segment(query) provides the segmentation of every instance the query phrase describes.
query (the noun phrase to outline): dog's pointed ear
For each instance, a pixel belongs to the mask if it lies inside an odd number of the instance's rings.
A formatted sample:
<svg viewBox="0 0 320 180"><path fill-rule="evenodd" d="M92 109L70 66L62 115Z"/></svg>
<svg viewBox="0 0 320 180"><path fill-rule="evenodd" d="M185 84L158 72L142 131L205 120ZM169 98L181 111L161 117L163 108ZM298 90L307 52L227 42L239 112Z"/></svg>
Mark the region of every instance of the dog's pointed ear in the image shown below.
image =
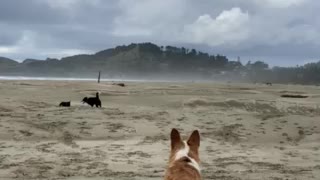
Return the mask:
<svg viewBox="0 0 320 180"><path fill-rule="evenodd" d="M182 142L180 134L178 130L174 128L173 128L171 132L171 149L174 149L176 146L177 145L181 143Z"/></svg>
<svg viewBox="0 0 320 180"><path fill-rule="evenodd" d="M193 131L187 142L189 146L193 146L198 147L200 146L200 134L198 130L194 130L196 131Z"/></svg>

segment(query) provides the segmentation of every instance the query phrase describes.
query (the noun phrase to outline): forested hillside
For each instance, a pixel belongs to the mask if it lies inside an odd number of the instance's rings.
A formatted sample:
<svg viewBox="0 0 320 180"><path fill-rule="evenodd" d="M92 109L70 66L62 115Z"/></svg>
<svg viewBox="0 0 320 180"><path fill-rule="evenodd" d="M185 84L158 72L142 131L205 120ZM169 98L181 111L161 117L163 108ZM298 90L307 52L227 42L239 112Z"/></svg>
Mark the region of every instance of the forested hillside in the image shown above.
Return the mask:
<svg viewBox="0 0 320 180"><path fill-rule="evenodd" d="M303 66L291 67L277 67L269 68L269 65L260 61L243 63L239 61L229 61L226 56L217 54L213 55L192 49L188 49L183 47L165 46L160 46L150 43L141 43L139 44L132 44L125 46L119 46L89 55L88 54L78 55L56 59L47 58L46 60L27 59L21 63L15 61L4 57L0 57L0 75L40 76L53 77L96 77L98 71L101 71L103 78L149 79L171 79L196 80L200 79L207 80L219 80L253 82L293 83L310 84L316 84L320 83L320 62L307 64Z"/></svg>

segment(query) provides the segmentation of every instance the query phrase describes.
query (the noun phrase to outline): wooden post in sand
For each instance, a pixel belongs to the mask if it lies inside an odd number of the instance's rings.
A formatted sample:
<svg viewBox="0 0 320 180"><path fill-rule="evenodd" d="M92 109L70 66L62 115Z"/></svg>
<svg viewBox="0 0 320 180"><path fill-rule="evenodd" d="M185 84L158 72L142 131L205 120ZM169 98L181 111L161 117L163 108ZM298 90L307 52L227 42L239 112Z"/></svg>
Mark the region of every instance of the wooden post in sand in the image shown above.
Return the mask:
<svg viewBox="0 0 320 180"><path fill-rule="evenodd" d="M98 79L98 83L100 83L101 71L99 71Z"/></svg>

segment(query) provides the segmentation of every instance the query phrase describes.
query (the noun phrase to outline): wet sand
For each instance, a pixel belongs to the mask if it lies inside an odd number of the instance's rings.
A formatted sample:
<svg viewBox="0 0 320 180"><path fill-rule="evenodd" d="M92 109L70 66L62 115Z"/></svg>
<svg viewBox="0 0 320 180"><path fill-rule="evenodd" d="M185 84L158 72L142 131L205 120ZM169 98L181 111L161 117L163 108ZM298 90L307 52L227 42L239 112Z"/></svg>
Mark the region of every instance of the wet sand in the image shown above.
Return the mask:
<svg viewBox="0 0 320 180"><path fill-rule="evenodd" d="M203 179L235 180L286 179L320 179L320 86L279 85L216 83L126 83L127 87L119 87L107 82L99 84L93 82L57 81L0 81L0 179L40 179L99 180L120 179L129 180L142 179L149 180L162 179L169 154L169 133L173 127L178 128L184 135L188 135L192 130L197 129L201 132L201 141L200 154ZM81 103L82 97L93 96L99 90L103 108L99 109L90 107ZM309 97L307 98L282 98L282 94L296 94ZM58 107L59 102L71 100L72 107Z"/></svg>

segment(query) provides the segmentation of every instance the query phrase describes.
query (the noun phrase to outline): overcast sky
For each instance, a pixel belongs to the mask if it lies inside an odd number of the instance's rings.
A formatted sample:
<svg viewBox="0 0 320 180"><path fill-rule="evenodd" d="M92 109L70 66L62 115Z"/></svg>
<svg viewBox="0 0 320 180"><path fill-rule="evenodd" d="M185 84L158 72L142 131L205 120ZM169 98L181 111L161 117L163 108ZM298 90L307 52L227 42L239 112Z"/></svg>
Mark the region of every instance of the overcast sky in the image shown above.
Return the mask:
<svg viewBox="0 0 320 180"><path fill-rule="evenodd" d="M151 42L161 45L173 45L199 49L206 52L215 54L219 53L226 55L232 59L240 56L243 62L250 60L263 60L273 65L293 65L320 60L320 24L319 17L320 1L314 0L0 0L0 55L18 60L23 60L27 58L33 58L44 59L48 57L54 57L58 58L81 53L91 53L119 45L128 44L132 42Z"/></svg>

